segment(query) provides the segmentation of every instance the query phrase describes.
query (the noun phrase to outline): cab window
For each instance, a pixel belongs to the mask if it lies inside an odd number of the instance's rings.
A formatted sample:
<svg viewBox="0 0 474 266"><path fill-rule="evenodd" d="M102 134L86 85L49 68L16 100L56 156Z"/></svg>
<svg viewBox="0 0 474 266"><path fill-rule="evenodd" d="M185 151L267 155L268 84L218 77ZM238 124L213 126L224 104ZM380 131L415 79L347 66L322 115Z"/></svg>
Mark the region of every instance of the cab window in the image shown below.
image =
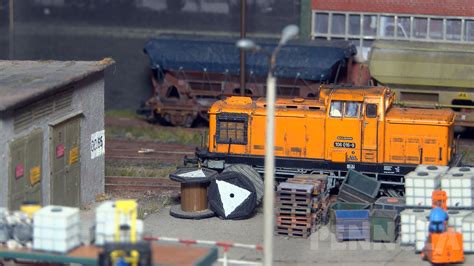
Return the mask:
<svg viewBox="0 0 474 266"><path fill-rule="evenodd" d="M376 118L377 116L377 105L375 104L367 104L366 109L366 117L369 118Z"/></svg>
<svg viewBox="0 0 474 266"><path fill-rule="evenodd" d="M351 118L358 118L360 115L361 108L361 104L360 102L356 102L348 101L350 102L346 102L345 105L344 117Z"/></svg>
<svg viewBox="0 0 474 266"><path fill-rule="evenodd" d="M332 101L330 107L330 116L333 117L342 117L342 112L343 102L341 101Z"/></svg>

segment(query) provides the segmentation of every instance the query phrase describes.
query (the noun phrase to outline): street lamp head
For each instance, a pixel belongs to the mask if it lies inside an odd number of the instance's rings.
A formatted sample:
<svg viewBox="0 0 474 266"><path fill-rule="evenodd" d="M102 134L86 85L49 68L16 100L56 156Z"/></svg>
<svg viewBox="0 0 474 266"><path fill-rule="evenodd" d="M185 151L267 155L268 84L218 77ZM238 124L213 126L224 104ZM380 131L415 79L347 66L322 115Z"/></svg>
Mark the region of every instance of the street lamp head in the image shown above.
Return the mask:
<svg viewBox="0 0 474 266"><path fill-rule="evenodd" d="M248 50L255 51L260 49L260 45L259 47L254 41L250 39L247 39L243 38L245 39L240 39L236 42L236 46L241 49L246 50Z"/></svg>
<svg viewBox="0 0 474 266"><path fill-rule="evenodd" d="M288 41L296 37L299 33L299 27L295 25L287 25L282 31L282 35L279 44L282 45L286 44Z"/></svg>

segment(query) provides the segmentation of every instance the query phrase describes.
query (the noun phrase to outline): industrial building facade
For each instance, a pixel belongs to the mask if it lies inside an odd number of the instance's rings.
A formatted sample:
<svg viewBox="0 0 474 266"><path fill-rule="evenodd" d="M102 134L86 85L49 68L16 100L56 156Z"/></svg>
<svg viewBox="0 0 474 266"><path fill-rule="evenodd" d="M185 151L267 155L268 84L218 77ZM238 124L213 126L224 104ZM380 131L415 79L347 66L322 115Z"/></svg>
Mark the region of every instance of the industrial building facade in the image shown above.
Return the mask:
<svg viewBox="0 0 474 266"><path fill-rule="evenodd" d="M366 61L370 48L375 40L406 40L442 43L459 43L474 44L474 7L471 0L415 0L411 1L397 0L355 0L351 1L343 0L334 0L328 1L312 0L312 18L311 37L318 39L340 39L351 40L358 46L359 54Z"/></svg>
<svg viewBox="0 0 474 266"><path fill-rule="evenodd" d="M0 61L0 170L1 174L0 205L16 210L23 201L34 201L43 204L53 204L75 206L95 200L96 195L104 192L104 156L105 146L104 123L104 70L113 61L105 60L99 62L45 61Z"/></svg>

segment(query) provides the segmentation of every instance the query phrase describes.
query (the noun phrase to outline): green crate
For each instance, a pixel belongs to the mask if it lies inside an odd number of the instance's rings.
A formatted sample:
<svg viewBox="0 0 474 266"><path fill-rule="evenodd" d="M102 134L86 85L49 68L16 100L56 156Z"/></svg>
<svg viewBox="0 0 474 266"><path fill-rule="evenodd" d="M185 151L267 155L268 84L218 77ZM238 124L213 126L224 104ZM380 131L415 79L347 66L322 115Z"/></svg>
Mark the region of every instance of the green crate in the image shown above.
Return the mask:
<svg viewBox="0 0 474 266"><path fill-rule="evenodd" d="M396 210L373 209L371 212L370 222L371 220L371 240L378 242L395 242L399 232L400 224L400 217Z"/></svg>

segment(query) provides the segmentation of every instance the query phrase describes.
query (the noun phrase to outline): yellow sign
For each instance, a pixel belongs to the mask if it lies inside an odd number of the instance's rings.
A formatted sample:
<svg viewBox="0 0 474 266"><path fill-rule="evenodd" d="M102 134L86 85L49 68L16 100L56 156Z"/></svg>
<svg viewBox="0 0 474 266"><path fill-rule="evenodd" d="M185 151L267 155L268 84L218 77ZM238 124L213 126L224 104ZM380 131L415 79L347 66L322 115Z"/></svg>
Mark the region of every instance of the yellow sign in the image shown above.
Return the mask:
<svg viewBox="0 0 474 266"><path fill-rule="evenodd" d="M41 180L41 168L38 166L30 169L30 182L32 186L33 186L40 182Z"/></svg>
<svg viewBox="0 0 474 266"><path fill-rule="evenodd" d="M69 164L71 165L75 163L79 160L79 148L77 147L75 147L71 149L69 153Z"/></svg>
<svg viewBox="0 0 474 266"><path fill-rule="evenodd" d="M457 98L470 100L470 98L468 94L469 93L463 92L461 92L459 93Z"/></svg>

